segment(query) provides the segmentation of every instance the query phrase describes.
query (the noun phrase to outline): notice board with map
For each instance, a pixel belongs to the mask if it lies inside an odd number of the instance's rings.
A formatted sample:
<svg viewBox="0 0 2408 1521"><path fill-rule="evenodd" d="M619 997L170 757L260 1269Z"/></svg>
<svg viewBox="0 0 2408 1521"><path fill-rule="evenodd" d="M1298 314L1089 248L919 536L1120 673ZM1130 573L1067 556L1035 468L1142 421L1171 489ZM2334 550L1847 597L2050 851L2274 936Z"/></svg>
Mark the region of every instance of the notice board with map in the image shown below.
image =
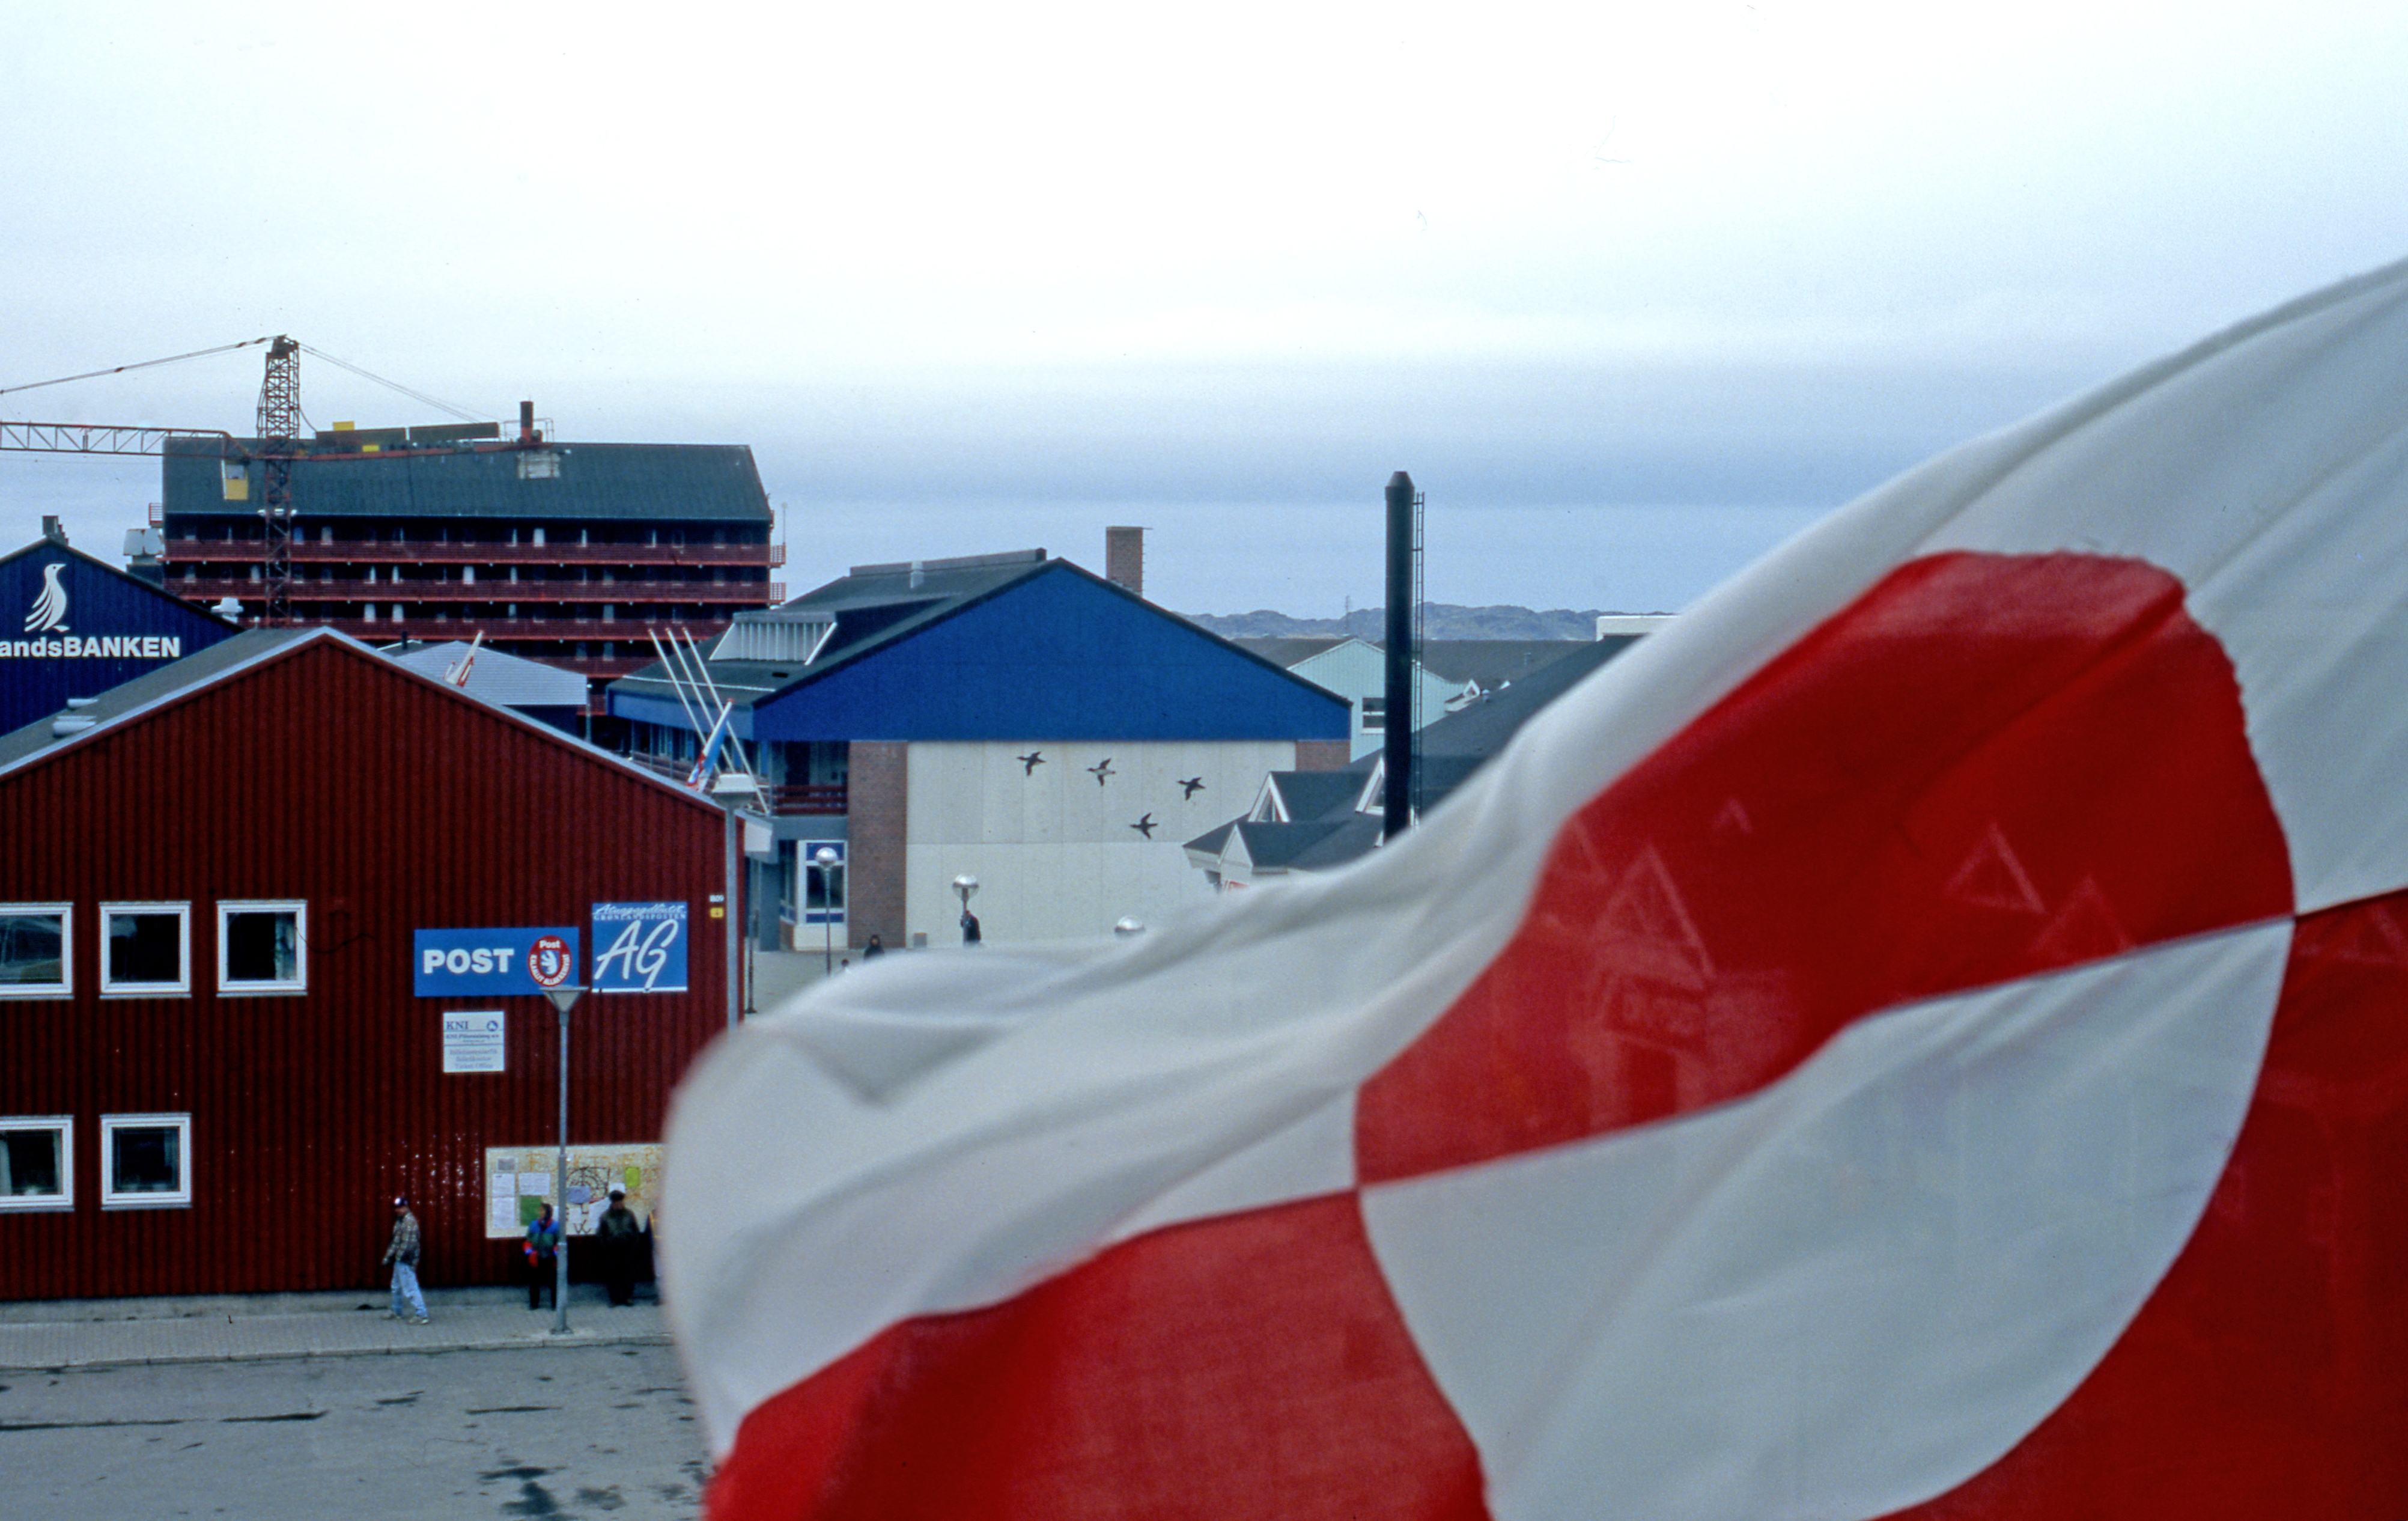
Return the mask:
<svg viewBox="0 0 2408 1521"><path fill-rule="evenodd" d="M600 1214L609 1208L609 1191L614 1185L625 1190L627 1206L647 1225L659 1196L663 1145L656 1143L570 1144L568 1154L566 1207L557 1210L569 1236L591 1234ZM552 1198L557 1146L486 1148L484 1155L485 1235L488 1240L517 1238L534 1219L538 1205Z"/></svg>

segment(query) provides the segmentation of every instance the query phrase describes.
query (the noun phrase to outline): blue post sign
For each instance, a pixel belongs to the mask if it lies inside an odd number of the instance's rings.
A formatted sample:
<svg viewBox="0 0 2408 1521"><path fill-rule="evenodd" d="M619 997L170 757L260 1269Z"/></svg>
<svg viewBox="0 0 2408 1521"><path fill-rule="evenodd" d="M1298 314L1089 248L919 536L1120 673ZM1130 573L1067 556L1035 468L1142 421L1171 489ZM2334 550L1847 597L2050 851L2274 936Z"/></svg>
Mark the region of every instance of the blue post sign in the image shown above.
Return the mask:
<svg viewBox="0 0 2408 1521"><path fill-rule="evenodd" d="M580 949L580 930L575 926L418 930L414 931L413 968L416 997L456 997L540 994L569 983L575 975Z"/></svg>
<svg viewBox="0 0 2408 1521"><path fill-rule="evenodd" d="M597 993L687 992L687 951L688 904L681 902L601 903L593 905L594 962L592 985Z"/></svg>

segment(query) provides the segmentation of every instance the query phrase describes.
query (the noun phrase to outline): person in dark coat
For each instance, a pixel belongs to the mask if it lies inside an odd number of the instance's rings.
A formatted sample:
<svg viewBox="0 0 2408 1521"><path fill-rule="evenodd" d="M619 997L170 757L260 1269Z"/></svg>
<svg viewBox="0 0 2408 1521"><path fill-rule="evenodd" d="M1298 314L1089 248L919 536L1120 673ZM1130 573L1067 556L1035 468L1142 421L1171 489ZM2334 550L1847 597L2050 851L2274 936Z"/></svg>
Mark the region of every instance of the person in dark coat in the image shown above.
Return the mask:
<svg viewBox="0 0 2408 1521"><path fill-rule="evenodd" d="M552 1291L554 1309L558 1307L558 1286L556 1258L562 1233L549 1202L540 1205L536 1220L526 1228L523 1251L529 1272L529 1306L531 1311L541 1308L540 1296L547 1290Z"/></svg>
<svg viewBox="0 0 2408 1521"><path fill-rule="evenodd" d="M615 1307L633 1303L633 1282L638 1270L643 1245L641 1225L633 1212L626 1207L624 1189L613 1186L609 1191L610 1205L597 1220L595 1228L609 1303Z"/></svg>
<svg viewBox="0 0 2408 1521"><path fill-rule="evenodd" d="M863 952L865 960L882 956L885 953L880 934L872 932Z"/></svg>

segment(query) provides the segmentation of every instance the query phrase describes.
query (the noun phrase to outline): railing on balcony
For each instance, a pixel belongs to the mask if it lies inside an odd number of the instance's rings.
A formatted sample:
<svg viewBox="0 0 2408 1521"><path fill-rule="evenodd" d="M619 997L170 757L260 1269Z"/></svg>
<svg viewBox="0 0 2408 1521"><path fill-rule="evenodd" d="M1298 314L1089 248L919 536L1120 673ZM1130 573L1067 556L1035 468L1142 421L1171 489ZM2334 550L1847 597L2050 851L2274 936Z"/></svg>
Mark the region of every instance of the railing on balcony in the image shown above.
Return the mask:
<svg viewBox="0 0 2408 1521"><path fill-rule="evenodd" d="M586 603L622 606L732 604L750 608L783 601L784 584L771 581L688 582L661 581L551 581L399 580L395 581L324 580L296 577L290 586L294 603L317 602L386 603L473 602L506 604ZM263 595L264 582L244 578L176 576L167 581L165 589L188 600L210 603L223 596L256 599Z"/></svg>
<svg viewBox="0 0 2408 1521"><path fill-rule="evenodd" d="M681 632L707 644L730 626L724 619L687 619L680 621L629 617L613 621L499 617L417 618L368 620L318 615L306 608L295 610L296 624L328 626L372 645L411 639L427 641L469 640L481 631L490 644L508 650L520 642L616 642L645 652L641 664L651 664L649 634L653 629ZM246 621L257 619L255 605L243 611Z"/></svg>
<svg viewBox="0 0 2408 1521"><path fill-rule="evenodd" d="M848 785L840 782L789 784L768 787L772 812L781 815L845 815L848 811Z"/></svg>
<svg viewBox="0 0 2408 1521"><path fill-rule="evenodd" d="M472 541L315 541L295 538L291 548L294 563L414 564L597 564L783 567L785 545L515 544ZM265 560L263 541L182 537L165 539L163 558L166 563L210 562L251 563Z"/></svg>
<svg viewBox="0 0 2408 1521"><path fill-rule="evenodd" d="M765 787L771 813L781 816L842 816L848 811L848 787L845 782L770 785ZM621 757L665 778L682 783L692 768L691 761L630 753Z"/></svg>

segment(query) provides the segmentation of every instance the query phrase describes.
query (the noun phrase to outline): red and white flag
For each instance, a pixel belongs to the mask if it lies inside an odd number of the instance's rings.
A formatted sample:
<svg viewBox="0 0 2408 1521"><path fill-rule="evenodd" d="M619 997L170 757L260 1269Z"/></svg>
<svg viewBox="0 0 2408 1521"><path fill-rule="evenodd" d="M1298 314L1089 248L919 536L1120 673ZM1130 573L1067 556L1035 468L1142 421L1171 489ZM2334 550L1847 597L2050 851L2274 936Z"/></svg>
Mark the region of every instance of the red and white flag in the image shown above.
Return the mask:
<svg viewBox="0 0 2408 1521"><path fill-rule="evenodd" d="M2408 1513L2408 264L2312 295L2023 424L1954 451L1828 518L1556 702L1423 826L1360 867L1098 948L892 956L718 1045L681 1090L671 1124L666 1300L719 1466L714 1517L1154 1518L2013 1517L2398 1517Z"/></svg>

